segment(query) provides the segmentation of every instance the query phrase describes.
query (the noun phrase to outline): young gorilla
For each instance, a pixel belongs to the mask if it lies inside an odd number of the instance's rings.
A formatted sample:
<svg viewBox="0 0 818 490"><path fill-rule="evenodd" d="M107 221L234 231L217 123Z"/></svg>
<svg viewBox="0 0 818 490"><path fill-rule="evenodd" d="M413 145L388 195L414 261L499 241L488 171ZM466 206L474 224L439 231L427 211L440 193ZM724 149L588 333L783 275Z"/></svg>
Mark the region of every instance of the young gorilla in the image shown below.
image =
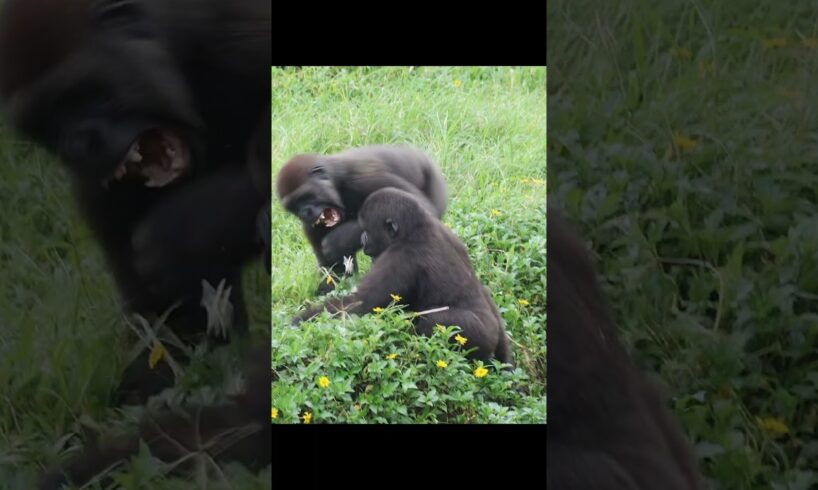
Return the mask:
<svg viewBox="0 0 818 490"><path fill-rule="evenodd" d="M437 220L414 195L397 189L382 189L371 194L360 209L358 220L363 232L361 236L364 253L374 258L372 269L361 279L356 293L346 297L329 299L324 305L306 310L293 320L296 325L326 309L333 313L341 311L354 314L364 314L376 307L385 307L392 301L391 294L398 294L411 311L422 312L444 307L448 310L419 315L415 323L417 332L430 337L436 324L459 326L467 339L466 348L477 348L469 356L486 361L494 357L504 363L513 364L510 347L501 316L487 288L481 284L472 267L466 248L450 229Z"/></svg>
<svg viewBox="0 0 818 490"><path fill-rule="evenodd" d="M408 147L384 145L373 145L344 151L333 155L302 154L294 157L280 170L277 180L277 193L283 207L301 219L304 231L321 266L329 269L335 275L345 274L344 257L353 257L353 271L357 271L356 255L361 246L360 242L361 230L357 220L361 206L368 196L379 189L390 187L401 189L418 197L437 219L445 213L447 202L447 188L439 166L421 151ZM334 284L322 281L318 288L318 295L334 290Z"/></svg>
<svg viewBox="0 0 818 490"><path fill-rule="evenodd" d="M240 278L242 264L263 252L257 224L270 202L269 132L258 129L269 122L269 65L271 53L271 6L269 0L40 0L6 0L0 13L0 94L9 123L22 134L56 154L66 164L81 209L104 252L127 311L155 320L178 303L165 324L186 343L193 344L206 338L207 312L201 305L203 279L215 287L224 279L233 310L224 323L233 334L246 330L246 316ZM166 363L149 370L147 349L127 369L117 393L119 403L140 403L173 383L173 375ZM265 151L264 161L252 155L256 148ZM182 352L174 351L174 358L184 360Z"/></svg>
<svg viewBox="0 0 818 490"><path fill-rule="evenodd" d="M548 371L549 431L547 441L547 487L565 490L604 489L609 490L693 490L702 488L696 462L688 443L655 386L634 366L620 342L597 281L594 269L584 245L555 211L548 210L548 283L551 289L548 298Z"/></svg>

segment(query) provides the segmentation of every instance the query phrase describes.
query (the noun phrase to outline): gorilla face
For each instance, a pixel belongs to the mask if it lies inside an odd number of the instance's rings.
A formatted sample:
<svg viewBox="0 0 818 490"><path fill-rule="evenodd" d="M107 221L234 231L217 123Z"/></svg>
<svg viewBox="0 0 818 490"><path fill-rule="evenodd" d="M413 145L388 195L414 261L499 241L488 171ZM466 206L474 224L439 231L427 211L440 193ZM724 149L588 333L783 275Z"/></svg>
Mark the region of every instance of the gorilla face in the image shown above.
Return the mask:
<svg viewBox="0 0 818 490"><path fill-rule="evenodd" d="M366 201L360 211L358 221L363 231L361 238L364 253L372 258L376 258L394 243L411 241L412 234L422 234L427 227L427 222L433 218L418 201L415 197L396 189L385 189L372 194Z"/></svg>
<svg viewBox="0 0 818 490"><path fill-rule="evenodd" d="M362 215L358 222L362 227L366 226L361 236L361 241L364 254L372 258L376 258L393 243L398 236L399 224L390 218L384 219L382 223L374 222L371 219L365 220Z"/></svg>
<svg viewBox="0 0 818 490"><path fill-rule="evenodd" d="M11 121L21 132L59 156L77 176L106 186L114 182L131 181L150 187L163 187L191 170L192 162L201 151L202 144L195 135L202 126L187 86L160 38L147 25L143 26L140 11L124 9L133 2L118 2L122 9L85 13L91 27L75 46L61 57L17 79L11 78L1 87ZM4 65L16 60L3 60Z"/></svg>
<svg viewBox="0 0 818 490"><path fill-rule="evenodd" d="M297 216L306 225L312 227L334 228L345 220L345 208L340 194L332 178L331 169L317 159L316 155L302 155L291 160L291 165L302 168L305 175L303 183L294 190L281 198L283 206L291 213Z"/></svg>

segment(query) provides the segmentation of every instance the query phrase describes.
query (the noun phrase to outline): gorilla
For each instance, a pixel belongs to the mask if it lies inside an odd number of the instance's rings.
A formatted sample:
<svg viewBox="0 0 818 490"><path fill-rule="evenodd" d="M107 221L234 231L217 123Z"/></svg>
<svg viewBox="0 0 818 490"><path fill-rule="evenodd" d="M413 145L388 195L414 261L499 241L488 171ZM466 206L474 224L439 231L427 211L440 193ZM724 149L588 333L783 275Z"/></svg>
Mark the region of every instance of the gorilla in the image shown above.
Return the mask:
<svg viewBox="0 0 818 490"><path fill-rule="evenodd" d="M240 278L242 265L263 253L265 239L269 243L270 171L270 111L271 3L267 0L6 0L0 8L0 101L7 120L20 134L55 154L66 165L79 206L102 249L115 279L125 310L154 321L171 311L164 324L186 344L226 342L224 335L243 334L248 324ZM117 393L118 403L140 403L173 383L173 374L165 362L149 370L147 349L127 368ZM233 308L224 320L223 335L207 336L208 312L200 306L204 280L214 286L224 280ZM183 352L171 349L175 358L184 360Z"/></svg>
<svg viewBox="0 0 818 490"><path fill-rule="evenodd" d="M548 330L548 390L547 487L565 490L608 489L613 490L647 490L651 489L690 490L703 488L691 448L662 398L657 386L635 367L619 340L588 253L580 239L557 212L548 209L548 282L550 289L547 300Z"/></svg>
<svg viewBox="0 0 818 490"><path fill-rule="evenodd" d="M337 276L357 270L356 254L360 247L361 228L357 220L360 208L369 195L382 188L393 187L414 194L438 219L445 213L447 202L447 188L439 166L421 151L410 147L386 145L373 145L348 150L332 155L303 154L295 156L280 170L277 180L277 193L283 207L302 221L304 231L313 249L320 266L324 267ZM323 294L334 289L334 283L321 281L317 293ZM344 257L352 257L352 269L345 267Z"/></svg>
<svg viewBox="0 0 818 490"><path fill-rule="evenodd" d="M363 230L360 238L364 253L374 258L371 270L362 278L356 292L344 298L332 298L323 305L311 308L298 315L292 323L297 324L315 316L323 310L360 314L371 312L373 308L387 306L393 301L392 294L400 296L410 311L420 313L415 320L416 332L431 337L436 324L459 326L467 340L466 349L475 348L468 356L485 361L495 358L503 363L513 365L510 345L501 316L488 290L478 279L471 264L466 247L449 228L442 224L415 195L398 189L388 188L373 192L361 206L358 216L359 227Z"/></svg>

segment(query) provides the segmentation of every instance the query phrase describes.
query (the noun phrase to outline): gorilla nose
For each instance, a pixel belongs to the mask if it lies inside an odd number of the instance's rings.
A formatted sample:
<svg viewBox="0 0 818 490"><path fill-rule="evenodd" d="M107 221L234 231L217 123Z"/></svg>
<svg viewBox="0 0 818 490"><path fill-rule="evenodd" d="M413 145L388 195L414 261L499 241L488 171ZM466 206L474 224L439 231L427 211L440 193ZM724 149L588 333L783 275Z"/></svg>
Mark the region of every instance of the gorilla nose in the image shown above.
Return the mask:
<svg viewBox="0 0 818 490"><path fill-rule="evenodd" d="M317 206L309 205L301 207L298 213L300 219L306 222L313 222L319 218L321 214L322 209Z"/></svg>

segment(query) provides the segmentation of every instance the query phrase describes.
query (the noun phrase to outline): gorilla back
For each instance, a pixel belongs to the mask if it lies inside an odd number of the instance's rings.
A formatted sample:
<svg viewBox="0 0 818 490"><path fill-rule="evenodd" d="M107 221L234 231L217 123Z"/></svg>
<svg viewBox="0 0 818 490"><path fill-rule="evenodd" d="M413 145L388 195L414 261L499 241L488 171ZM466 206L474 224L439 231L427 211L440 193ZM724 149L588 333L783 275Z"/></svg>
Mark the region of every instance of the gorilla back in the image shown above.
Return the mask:
<svg viewBox="0 0 818 490"><path fill-rule="evenodd" d="M549 432L547 442L547 486L567 490L603 489L618 490L693 490L701 488L696 462L688 443L655 386L632 363L618 337L596 278L596 274L585 246L556 212L548 209L548 283L550 288L547 305L548 321L548 364Z"/></svg>

